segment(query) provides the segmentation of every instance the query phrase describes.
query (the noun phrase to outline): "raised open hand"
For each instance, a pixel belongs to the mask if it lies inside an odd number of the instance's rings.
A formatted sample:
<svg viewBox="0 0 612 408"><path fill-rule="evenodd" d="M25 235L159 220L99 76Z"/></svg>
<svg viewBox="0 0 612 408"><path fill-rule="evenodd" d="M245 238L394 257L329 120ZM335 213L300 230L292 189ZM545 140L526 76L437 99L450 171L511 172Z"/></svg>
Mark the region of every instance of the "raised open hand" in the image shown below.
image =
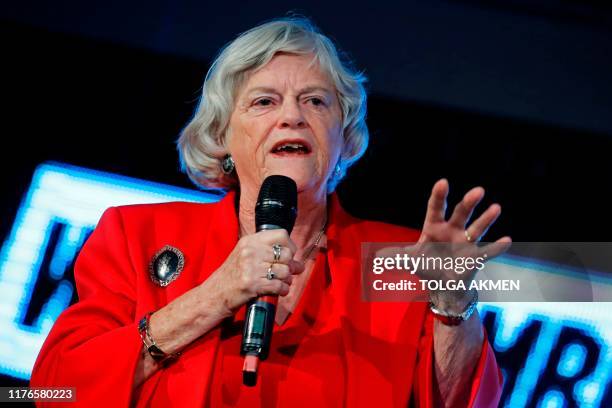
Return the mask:
<svg viewBox="0 0 612 408"><path fill-rule="evenodd" d="M476 187L467 192L461 201L456 205L450 218L446 220L447 197L449 190L449 185L447 179L440 179L434 184L428 205L419 243L438 242L456 243L477 242L485 235L490 226L494 223L501 213L501 205L493 204L466 228L475 208L484 196L485 190L481 187ZM496 243L511 243L511 239L508 235L497 240ZM498 245L497 247L505 247L505 245Z"/></svg>
<svg viewBox="0 0 612 408"><path fill-rule="evenodd" d="M485 192L482 187L476 187L468 191L463 198L455 207L449 219L446 219L447 198L449 190L449 185L447 179L440 179L434 185L428 203L427 211L419 240L413 249L421 253L455 259L470 257L474 259L482 257L488 261L506 250L512 241L509 236L505 236L492 243L480 246L476 245L501 214L501 207L498 203L490 205L481 215L468 225L475 208L483 198ZM475 268L460 274L453 270L436 268L429 270L421 270L421 278L447 281L456 280L471 281L476 273ZM459 292L450 293L440 291L431 295L439 300L451 300L456 301L462 298L466 294ZM437 242L444 245L436 246Z"/></svg>

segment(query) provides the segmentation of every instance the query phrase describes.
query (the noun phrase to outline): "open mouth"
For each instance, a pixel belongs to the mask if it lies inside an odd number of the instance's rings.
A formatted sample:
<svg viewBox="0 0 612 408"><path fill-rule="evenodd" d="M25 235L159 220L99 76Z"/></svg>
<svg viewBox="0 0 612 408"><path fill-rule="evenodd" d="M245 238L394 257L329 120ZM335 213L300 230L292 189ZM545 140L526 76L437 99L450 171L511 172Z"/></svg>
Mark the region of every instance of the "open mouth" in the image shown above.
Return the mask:
<svg viewBox="0 0 612 408"><path fill-rule="evenodd" d="M311 147L307 142L303 141L281 141L272 148L271 153L281 155L291 155L295 154L300 155L305 155L311 153Z"/></svg>

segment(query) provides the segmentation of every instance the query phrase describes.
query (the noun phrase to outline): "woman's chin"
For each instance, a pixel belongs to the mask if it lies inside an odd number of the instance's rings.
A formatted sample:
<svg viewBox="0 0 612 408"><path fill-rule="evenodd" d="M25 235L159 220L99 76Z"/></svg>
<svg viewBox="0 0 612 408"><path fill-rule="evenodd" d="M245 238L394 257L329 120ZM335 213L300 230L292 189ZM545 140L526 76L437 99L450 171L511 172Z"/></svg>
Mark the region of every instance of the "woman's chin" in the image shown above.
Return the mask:
<svg viewBox="0 0 612 408"><path fill-rule="evenodd" d="M298 193L302 193L310 191L316 192L321 184L321 181L318 176L316 176L311 173L307 173L298 169L285 168L287 169L280 169L277 171L271 172L270 175L282 175L290 178L296 182L297 188Z"/></svg>

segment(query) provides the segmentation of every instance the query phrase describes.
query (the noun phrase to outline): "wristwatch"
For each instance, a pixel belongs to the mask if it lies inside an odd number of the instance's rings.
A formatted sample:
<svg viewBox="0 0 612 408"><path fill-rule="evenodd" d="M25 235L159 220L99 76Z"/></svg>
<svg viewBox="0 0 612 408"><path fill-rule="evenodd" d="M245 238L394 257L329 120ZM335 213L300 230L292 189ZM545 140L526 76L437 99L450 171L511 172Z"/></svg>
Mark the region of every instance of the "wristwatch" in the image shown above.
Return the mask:
<svg viewBox="0 0 612 408"><path fill-rule="evenodd" d="M451 313L443 310L438 309L430 299L429 306L430 310L435 318L444 324L450 326L456 326L469 319L475 310L478 303L478 291L475 289L473 289L473 295L470 301L462 312L458 314Z"/></svg>

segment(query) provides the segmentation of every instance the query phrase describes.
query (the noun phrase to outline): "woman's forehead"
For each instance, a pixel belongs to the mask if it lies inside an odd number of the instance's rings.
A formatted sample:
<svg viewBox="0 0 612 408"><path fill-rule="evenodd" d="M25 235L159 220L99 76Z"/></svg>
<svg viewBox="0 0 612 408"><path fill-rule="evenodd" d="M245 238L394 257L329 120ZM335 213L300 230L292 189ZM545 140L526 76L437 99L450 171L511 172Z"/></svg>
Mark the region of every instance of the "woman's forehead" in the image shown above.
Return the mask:
<svg viewBox="0 0 612 408"><path fill-rule="evenodd" d="M296 54L281 53L275 55L268 63L247 75L246 80L246 84L248 88L256 86L271 86L288 80L301 82L308 81L308 85L301 83L298 85L304 85L308 87L316 87L333 88L333 84L328 73L321 69L313 54L296 55Z"/></svg>

